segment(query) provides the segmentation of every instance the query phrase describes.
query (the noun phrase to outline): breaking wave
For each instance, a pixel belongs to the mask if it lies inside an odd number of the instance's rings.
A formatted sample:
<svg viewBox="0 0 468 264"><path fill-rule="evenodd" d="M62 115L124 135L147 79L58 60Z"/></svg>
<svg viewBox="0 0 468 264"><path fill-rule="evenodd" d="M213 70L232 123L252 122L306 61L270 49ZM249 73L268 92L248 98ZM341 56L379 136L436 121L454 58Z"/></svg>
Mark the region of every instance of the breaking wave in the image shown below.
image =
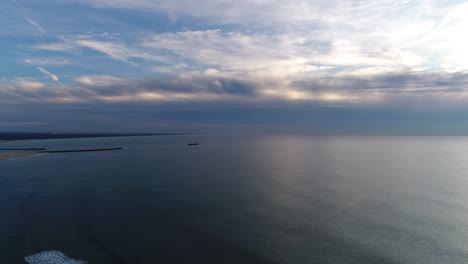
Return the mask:
<svg viewBox="0 0 468 264"><path fill-rule="evenodd" d="M44 251L39 253L25 257L25 260L30 264L84 264L88 263L86 261L76 260L68 257L61 252L59 251Z"/></svg>

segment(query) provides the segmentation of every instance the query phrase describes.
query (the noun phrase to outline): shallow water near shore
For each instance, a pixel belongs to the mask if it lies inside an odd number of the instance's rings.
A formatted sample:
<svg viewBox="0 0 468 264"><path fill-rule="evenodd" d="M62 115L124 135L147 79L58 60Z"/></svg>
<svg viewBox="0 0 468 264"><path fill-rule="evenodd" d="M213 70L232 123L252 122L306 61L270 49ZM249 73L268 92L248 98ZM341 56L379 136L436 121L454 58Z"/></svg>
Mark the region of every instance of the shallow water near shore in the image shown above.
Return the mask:
<svg viewBox="0 0 468 264"><path fill-rule="evenodd" d="M23 148L72 149L124 147L120 151L46 154L0 162L0 263L26 263L24 257L44 251L57 250L71 258L99 264L116 263L412 263L466 263L468 255L468 137L368 137L275 135L263 136L170 136L44 140L2 143L2 147ZM200 146L187 146L187 141L199 141Z"/></svg>

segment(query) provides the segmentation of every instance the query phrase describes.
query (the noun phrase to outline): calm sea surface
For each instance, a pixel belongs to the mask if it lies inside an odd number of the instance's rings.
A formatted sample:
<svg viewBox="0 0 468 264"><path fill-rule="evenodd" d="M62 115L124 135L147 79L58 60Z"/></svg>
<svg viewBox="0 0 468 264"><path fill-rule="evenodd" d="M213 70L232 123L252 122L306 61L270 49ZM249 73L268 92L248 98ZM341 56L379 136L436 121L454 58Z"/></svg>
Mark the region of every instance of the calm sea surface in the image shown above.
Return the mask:
<svg viewBox="0 0 468 264"><path fill-rule="evenodd" d="M123 147L122 151L82 153L48 154L0 162L0 263L10 264L25 263L24 256L48 250L58 250L70 257L96 264L179 263L401 263L468 263L468 137L334 137L290 136L246 136L232 137L210 136L157 136L141 137L26 141L0 145L6 147L45 147L49 149ZM186 142L197 140L201 145L189 148Z"/></svg>

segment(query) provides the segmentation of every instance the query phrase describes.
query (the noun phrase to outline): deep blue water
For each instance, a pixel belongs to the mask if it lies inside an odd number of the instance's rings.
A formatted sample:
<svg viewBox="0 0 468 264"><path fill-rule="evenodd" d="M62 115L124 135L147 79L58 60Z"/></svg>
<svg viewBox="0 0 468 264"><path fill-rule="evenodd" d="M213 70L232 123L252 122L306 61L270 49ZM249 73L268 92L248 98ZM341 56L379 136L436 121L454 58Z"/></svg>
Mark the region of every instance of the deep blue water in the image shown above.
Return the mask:
<svg viewBox="0 0 468 264"><path fill-rule="evenodd" d="M173 136L48 140L7 143L8 147L45 147L50 149L108 147L124 147L122 151L82 153L48 154L0 162L0 263L25 263L24 257L41 251L58 250L71 257L98 264L117 263L346 263L468 263L468 137L332 137L284 136ZM186 142L196 140L201 143L196 147L188 147Z"/></svg>

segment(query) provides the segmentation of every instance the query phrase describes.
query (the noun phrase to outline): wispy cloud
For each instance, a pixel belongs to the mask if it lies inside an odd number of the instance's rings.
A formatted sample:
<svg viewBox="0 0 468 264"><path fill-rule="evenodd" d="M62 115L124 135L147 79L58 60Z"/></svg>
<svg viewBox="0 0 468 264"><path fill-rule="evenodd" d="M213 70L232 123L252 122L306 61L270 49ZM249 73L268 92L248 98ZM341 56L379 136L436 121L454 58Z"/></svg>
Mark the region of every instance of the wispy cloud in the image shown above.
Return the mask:
<svg viewBox="0 0 468 264"><path fill-rule="evenodd" d="M45 32L46 32L38 22L34 20L30 17L24 17L25 20L31 25L35 28L35 29L41 36L45 34Z"/></svg>
<svg viewBox="0 0 468 264"><path fill-rule="evenodd" d="M59 78L54 74L41 67L37 67L38 70L42 73L47 76L54 81L59 81Z"/></svg>
<svg viewBox="0 0 468 264"><path fill-rule="evenodd" d="M131 57L130 52L124 45L116 43L108 42L97 41L86 39L81 39L83 40L78 40L74 43L79 46L95 50L102 53L109 55L111 58L122 61L129 62L129 58Z"/></svg>
<svg viewBox="0 0 468 264"><path fill-rule="evenodd" d="M52 43L36 45L35 48L41 50L53 51L62 52L68 52L73 51L74 47L74 46L66 42L61 42L57 43Z"/></svg>
<svg viewBox="0 0 468 264"><path fill-rule="evenodd" d="M30 58L24 59L25 62L29 64L36 65L67 65L72 64L71 60L67 58L63 57L56 57L40 58L34 57L36 58Z"/></svg>
<svg viewBox="0 0 468 264"><path fill-rule="evenodd" d="M77 36L65 36L60 38L60 42L36 45L35 48L42 50L65 52L74 52L81 49L90 49L109 56L110 58L128 63L134 65L138 65L131 59L139 59L147 61L153 61L168 62L167 58L158 54L151 54L136 45L131 45L122 41L117 38L106 33L100 34L95 34L91 33Z"/></svg>

